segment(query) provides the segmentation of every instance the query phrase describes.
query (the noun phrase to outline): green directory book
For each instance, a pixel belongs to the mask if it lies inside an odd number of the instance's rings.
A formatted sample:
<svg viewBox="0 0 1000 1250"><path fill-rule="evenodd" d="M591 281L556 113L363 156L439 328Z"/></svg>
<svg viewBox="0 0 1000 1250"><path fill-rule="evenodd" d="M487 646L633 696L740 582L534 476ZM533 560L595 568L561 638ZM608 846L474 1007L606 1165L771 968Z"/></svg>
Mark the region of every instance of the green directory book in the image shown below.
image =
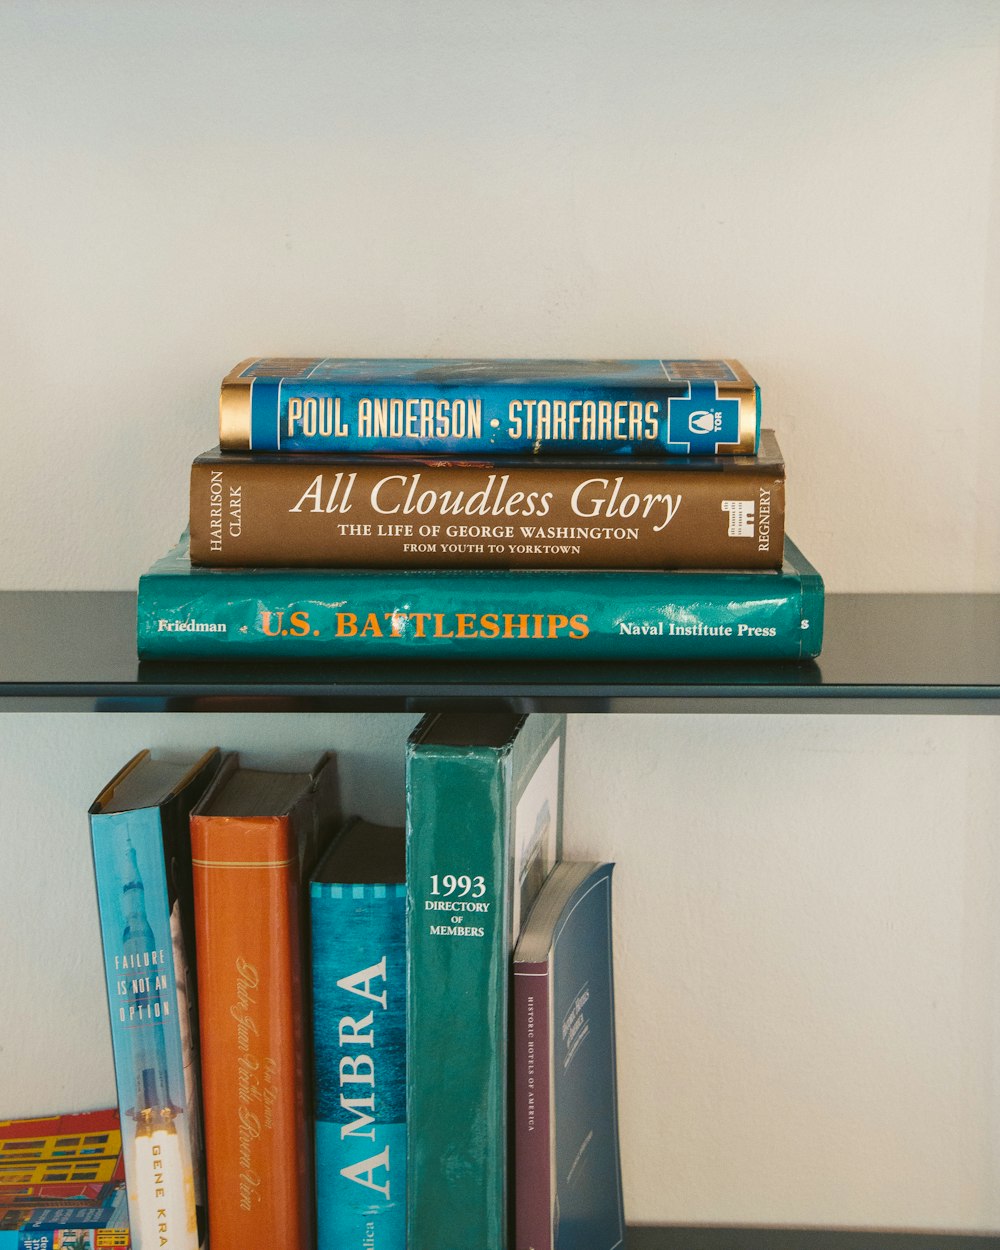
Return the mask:
<svg viewBox="0 0 1000 1250"><path fill-rule="evenodd" d="M504 1250L508 1234L508 1011L513 944L533 901L560 854L564 718L556 715L447 713L426 715L411 735L407 749L408 996L407 1001L407 1250Z"/></svg>

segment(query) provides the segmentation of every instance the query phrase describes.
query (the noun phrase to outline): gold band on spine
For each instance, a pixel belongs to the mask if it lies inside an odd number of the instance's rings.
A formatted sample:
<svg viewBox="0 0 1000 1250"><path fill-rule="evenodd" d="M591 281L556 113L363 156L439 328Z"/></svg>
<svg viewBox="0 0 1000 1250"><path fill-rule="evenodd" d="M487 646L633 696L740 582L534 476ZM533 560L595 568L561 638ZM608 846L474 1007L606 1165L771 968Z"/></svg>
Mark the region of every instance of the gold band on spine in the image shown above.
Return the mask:
<svg viewBox="0 0 1000 1250"><path fill-rule="evenodd" d="M737 400L739 404L739 440L733 444L720 444L718 450L723 453L745 454L754 454L757 449L758 426L757 407L757 384L741 363L733 359L725 359L724 362L736 376L735 382L717 382L717 392L719 396Z"/></svg>
<svg viewBox="0 0 1000 1250"><path fill-rule="evenodd" d="M227 450L251 450L251 392L252 378L238 376L254 362L250 358L236 366L224 379L221 385L219 403L219 437L220 447Z"/></svg>

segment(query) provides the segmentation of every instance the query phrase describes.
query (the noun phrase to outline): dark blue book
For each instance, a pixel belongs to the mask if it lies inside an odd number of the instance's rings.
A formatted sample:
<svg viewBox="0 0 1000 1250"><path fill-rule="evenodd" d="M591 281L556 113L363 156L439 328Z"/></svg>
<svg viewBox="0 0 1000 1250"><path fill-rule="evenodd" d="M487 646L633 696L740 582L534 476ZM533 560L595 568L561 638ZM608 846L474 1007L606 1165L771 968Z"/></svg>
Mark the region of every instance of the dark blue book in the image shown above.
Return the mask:
<svg viewBox="0 0 1000 1250"><path fill-rule="evenodd" d="M611 914L612 863L558 862L544 884L524 926L514 954L513 984L515 1192L513 1225L515 1250L608 1250L624 1245L625 1232L618 1131Z"/></svg>
<svg viewBox="0 0 1000 1250"><path fill-rule="evenodd" d="M317 1238L319 1247L376 1246L381 1250L405 1250L406 1129L405 1090L405 830L356 820L346 826L313 874L310 885L315 1103Z"/></svg>

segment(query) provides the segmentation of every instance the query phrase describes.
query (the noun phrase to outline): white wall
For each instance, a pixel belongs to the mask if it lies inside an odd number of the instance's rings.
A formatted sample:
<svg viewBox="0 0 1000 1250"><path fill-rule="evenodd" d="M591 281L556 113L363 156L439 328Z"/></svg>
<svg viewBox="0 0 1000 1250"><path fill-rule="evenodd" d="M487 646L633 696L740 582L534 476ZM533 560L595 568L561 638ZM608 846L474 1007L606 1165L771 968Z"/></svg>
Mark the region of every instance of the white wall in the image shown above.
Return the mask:
<svg viewBox="0 0 1000 1250"><path fill-rule="evenodd" d="M758 378L789 463L789 528L835 590L1000 590L1000 351L1000 8L990 0L688 0L622 3L135 4L9 0L0 9L0 375L3 379L0 585L11 588L129 588L183 527L187 462L214 441L218 378L245 355L738 355ZM997 725L991 718L647 717L573 717L569 761L569 851L617 859L617 951L626 1199L631 1219L1000 1228L1000 1138ZM95 1106L114 1099L84 810L102 784L137 747L218 743L277 760L326 744L344 751L349 792L372 818L401 815L402 741L413 717L17 716L0 722L0 1117Z"/></svg>

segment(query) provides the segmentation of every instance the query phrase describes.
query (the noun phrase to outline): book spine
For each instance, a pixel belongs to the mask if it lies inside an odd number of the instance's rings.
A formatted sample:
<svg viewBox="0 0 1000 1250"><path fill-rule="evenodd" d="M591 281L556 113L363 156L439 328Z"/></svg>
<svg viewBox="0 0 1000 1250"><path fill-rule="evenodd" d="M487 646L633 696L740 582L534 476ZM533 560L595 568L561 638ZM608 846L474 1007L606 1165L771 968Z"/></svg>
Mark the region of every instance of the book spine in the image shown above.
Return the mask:
<svg viewBox="0 0 1000 1250"><path fill-rule="evenodd" d="M309 377L239 377L225 380L220 397L220 445L226 449L283 452L386 452L440 455L515 454L651 455L752 454L756 451L760 420L759 387L746 376L737 381L669 379L657 361L650 364L647 381L575 384L568 378L559 382L469 381L461 384L437 385L411 380L378 378L365 382Z"/></svg>
<svg viewBox="0 0 1000 1250"><path fill-rule="evenodd" d="M504 818L510 772L496 751L410 746L408 763L407 857L408 915L407 1119L408 1123L407 1250L441 1250L448 1247L500 1248L506 1244L506 1045L508 1006L508 852ZM469 879L469 895L451 910L441 910L444 879Z"/></svg>
<svg viewBox="0 0 1000 1250"><path fill-rule="evenodd" d="M210 1231L213 1246L309 1246L312 1233L312 1151L305 1119L300 921L301 895L298 849L287 818L248 819L194 813L191 819Z"/></svg>
<svg viewBox="0 0 1000 1250"><path fill-rule="evenodd" d="M83 1230L101 1230L103 1237L107 1239L120 1235L123 1231L127 1234L127 1219L114 1223L111 1212L103 1206L89 1208L66 1207L33 1209L30 1217L23 1226L24 1233L37 1233L42 1231Z"/></svg>
<svg viewBox="0 0 1000 1250"><path fill-rule="evenodd" d="M76 1247L86 1250L127 1250L135 1244L131 1241L128 1227L116 1228L100 1225L82 1225L71 1221L58 1226L7 1231L0 1231L0 1250L72 1250Z"/></svg>
<svg viewBox="0 0 1000 1250"><path fill-rule="evenodd" d="M69 1224L46 1229L30 1229L7 1231L0 1231L0 1250L72 1250L75 1246L85 1250L126 1250L135 1244L131 1242L128 1228L111 1228L102 1226L96 1229L84 1228L79 1225Z"/></svg>
<svg viewBox="0 0 1000 1250"><path fill-rule="evenodd" d="M187 995L189 980L179 912L185 903L173 891L189 851L185 838L172 839L169 847L159 808L91 815L91 835L109 1007L130 1221L135 1248L145 1250L164 1245L195 1250L201 1245L198 1215L202 1153L192 1036Z"/></svg>
<svg viewBox="0 0 1000 1250"><path fill-rule="evenodd" d="M182 573L152 572L140 577L137 620L138 653L143 659L208 658L342 659L387 658L661 660L804 658L818 654L822 638L823 588L818 575L807 582L796 574L615 572L450 571L280 570L197 570Z"/></svg>
<svg viewBox="0 0 1000 1250"><path fill-rule="evenodd" d="M310 887L317 1235L319 1247L376 1246L381 1250L405 1250L406 1117L405 1112L405 884L349 886L313 882Z"/></svg>
<svg viewBox="0 0 1000 1250"><path fill-rule="evenodd" d="M212 566L320 566L345 567L758 569L780 567L784 532L784 475L777 465L748 457L679 468L662 461L512 462L497 464L441 460L271 458L219 454L194 460L190 486L190 553L193 564Z"/></svg>
<svg viewBox="0 0 1000 1250"><path fill-rule="evenodd" d="M550 969L548 961L515 963L513 971L513 1014L514 1196L514 1250L553 1250L553 1154L554 1126L552 1122L550 1052Z"/></svg>
<svg viewBox="0 0 1000 1250"><path fill-rule="evenodd" d="M624 1246L625 1233L619 1149L611 917L611 864L603 865L578 888L556 926L550 949L550 1025L547 1060L550 1065L554 1208L558 1213L558 1240L610 1250Z"/></svg>

